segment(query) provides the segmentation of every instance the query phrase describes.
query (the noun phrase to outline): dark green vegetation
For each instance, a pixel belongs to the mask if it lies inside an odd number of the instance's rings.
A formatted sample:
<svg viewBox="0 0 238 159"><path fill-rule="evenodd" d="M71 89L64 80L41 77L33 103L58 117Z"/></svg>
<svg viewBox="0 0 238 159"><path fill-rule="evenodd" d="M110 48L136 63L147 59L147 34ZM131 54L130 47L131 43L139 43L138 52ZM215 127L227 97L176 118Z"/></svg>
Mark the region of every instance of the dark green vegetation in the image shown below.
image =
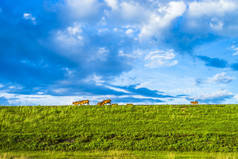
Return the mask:
<svg viewBox="0 0 238 159"><path fill-rule="evenodd" d="M125 151L178 151L183 152L194 151L217 152L238 152L238 105L180 105L162 105L158 106L61 106L57 107L53 106L21 107L0 107L0 151L4 152L9 151L37 151L41 150L52 151L106 151L110 150Z"/></svg>

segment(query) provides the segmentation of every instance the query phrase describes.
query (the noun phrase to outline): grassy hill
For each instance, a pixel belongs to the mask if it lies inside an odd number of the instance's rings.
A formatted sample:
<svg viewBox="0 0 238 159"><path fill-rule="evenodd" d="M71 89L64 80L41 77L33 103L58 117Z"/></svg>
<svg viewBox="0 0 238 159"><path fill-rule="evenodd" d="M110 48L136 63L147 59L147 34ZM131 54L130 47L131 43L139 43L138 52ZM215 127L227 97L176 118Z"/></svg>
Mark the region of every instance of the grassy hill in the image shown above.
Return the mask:
<svg viewBox="0 0 238 159"><path fill-rule="evenodd" d="M167 105L159 105L157 106L58 106L41 106L29 107L25 106L13 107L0 107L0 151L37 151L41 150L54 151L72 151L105 150L148 151L178 151L182 152L189 151L228 152L238 152L238 105Z"/></svg>

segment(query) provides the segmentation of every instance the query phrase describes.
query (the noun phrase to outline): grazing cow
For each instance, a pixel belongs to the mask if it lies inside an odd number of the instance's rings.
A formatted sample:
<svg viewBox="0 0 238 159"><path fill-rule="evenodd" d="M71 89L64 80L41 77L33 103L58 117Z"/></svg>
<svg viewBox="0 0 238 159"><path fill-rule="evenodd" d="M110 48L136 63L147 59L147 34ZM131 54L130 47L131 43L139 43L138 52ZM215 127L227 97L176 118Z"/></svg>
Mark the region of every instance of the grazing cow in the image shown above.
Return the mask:
<svg viewBox="0 0 238 159"><path fill-rule="evenodd" d="M88 104L89 106L89 100L81 100L83 101L78 101L72 103L75 105L79 105Z"/></svg>
<svg viewBox="0 0 238 159"><path fill-rule="evenodd" d="M111 100L109 99L105 100L102 100L104 101L97 103L97 105L102 106L106 104L111 104Z"/></svg>
<svg viewBox="0 0 238 159"><path fill-rule="evenodd" d="M197 105L198 103L198 101L191 101L190 103L194 105Z"/></svg>
<svg viewBox="0 0 238 159"><path fill-rule="evenodd" d="M80 104L77 100L76 102L71 103L74 105L79 105Z"/></svg>

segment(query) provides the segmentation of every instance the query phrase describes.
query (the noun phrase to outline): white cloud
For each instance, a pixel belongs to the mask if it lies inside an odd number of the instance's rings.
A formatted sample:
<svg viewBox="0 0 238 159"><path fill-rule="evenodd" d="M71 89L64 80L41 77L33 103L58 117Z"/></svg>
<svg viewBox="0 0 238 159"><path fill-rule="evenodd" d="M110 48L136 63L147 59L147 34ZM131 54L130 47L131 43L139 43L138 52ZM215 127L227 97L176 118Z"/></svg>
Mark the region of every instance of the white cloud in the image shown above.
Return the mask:
<svg viewBox="0 0 238 159"><path fill-rule="evenodd" d="M121 2L123 3L120 4L122 17L127 20L131 20L140 19L144 16L146 11L143 7L136 3Z"/></svg>
<svg viewBox="0 0 238 159"><path fill-rule="evenodd" d="M72 26L67 27L65 30L60 30L56 32L55 38L56 42L60 43L61 45L58 46L62 47L67 47L65 48L76 46L81 46L83 45L83 41L84 39L82 35L82 32L81 25L76 23Z"/></svg>
<svg viewBox="0 0 238 159"><path fill-rule="evenodd" d="M133 29L127 29L126 32L127 35L131 35L134 31Z"/></svg>
<svg viewBox="0 0 238 159"><path fill-rule="evenodd" d="M65 72L65 76L70 77L72 77L73 76L75 71L67 67L63 68L63 69Z"/></svg>
<svg viewBox="0 0 238 159"><path fill-rule="evenodd" d="M70 104L78 98L80 97L72 96L59 96L43 95L39 94L35 95L22 95L16 94L4 93L0 93L0 97L3 97L7 99L9 104L12 105L63 105Z"/></svg>
<svg viewBox="0 0 238 159"><path fill-rule="evenodd" d="M91 105L103 100L108 99L112 99L112 103L114 103L114 100L119 99L128 98L147 99L148 99L148 101L151 99L158 99L160 98L155 98L147 97L140 95L123 95L119 96L113 95L95 95L89 96L91 95L81 96L61 96L45 95L41 93L43 92L38 92L38 94L34 95L15 94L9 93L0 92L0 97L3 97L8 101L9 105L22 105L26 106L35 105L72 105L72 102L75 101L89 99ZM110 89L112 89L116 91L121 92L127 93L128 91L125 90L112 87L107 87ZM146 104L146 102L142 102L139 104ZM121 102L118 104L126 104L122 102ZM149 103L147 104L151 104L151 102L147 102ZM135 104L137 103L133 102L131 102Z"/></svg>
<svg viewBox="0 0 238 159"><path fill-rule="evenodd" d="M101 48L99 48L97 54L98 58L103 61L105 61L108 55L109 51L109 50L103 47Z"/></svg>
<svg viewBox="0 0 238 159"><path fill-rule="evenodd" d="M219 83L223 83L224 84L232 82L234 79L233 77L226 75L226 73L224 72L220 73L219 73L212 77L208 79L209 84L210 83L215 83L213 82Z"/></svg>
<svg viewBox="0 0 238 159"><path fill-rule="evenodd" d="M155 50L153 51L149 50L145 50L137 49L130 52L124 52L124 50L119 50L118 55L121 56L129 58L132 60L137 60L137 62L143 62L145 67L151 68L155 68L163 66L173 66L177 64L178 64L178 60L175 59L176 57L175 53L173 49L165 50Z"/></svg>
<svg viewBox="0 0 238 159"><path fill-rule="evenodd" d="M215 30L219 31L223 29L224 23L221 21L215 18L212 18L209 25L210 25L210 27L214 30Z"/></svg>
<svg viewBox="0 0 238 159"><path fill-rule="evenodd" d="M100 86L104 84L106 82L101 78L103 77L95 74L94 74L92 75L91 75L85 79L83 81L87 83L89 82L93 82L98 86Z"/></svg>
<svg viewBox="0 0 238 159"><path fill-rule="evenodd" d="M96 0L66 0L66 3L69 9L72 13L74 17L80 17L82 18L91 16L96 14L98 10L99 6L99 2Z"/></svg>
<svg viewBox="0 0 238 159"><path fill-rule="evenodd" d="M131 24L135 25L145 21L151 12L151 11L146 8L136 1L126 1L110 0L106 0L107 5L113 9L111 10L104 10L104 12L109 21L110 21L116 24L126 25L127 24Z"/></svg>
<svg viewBox="0 0 238 159"><path fill-rule="evenodd" d="M129 93L131 92L128 91L123 89L110 86L106 85L105 86L105 87L118 92Z"/></svg>
<svg viewBox="0 0 238 159"><path fill-rule="evenodd" d="M37 92L38 95L43 95L45 93L43 92Z"/></svg>
<svg viewBox="0 0 238 159"><path fill-rule="evenodd" d="M73 26L69 26L67 29L68 33L71 35L77 35L77 34L82 32L82 31L80 27L81 26L77 24Z"/></svg>
<svg viewBox="0 0 238 159"><path fill-rule="evenodd" d="M112 11L106 11L106 17L108 18L107 20L115 22L116 24L120 23L122 26L125 25L130 25L133 27L127 29L125 32L128 35L132 35L132 33L136 33L139 32L139 39L144 40L153 36L159 33L164 29L169 26L174 19L180 16L182 16L186 9L186 4L182 1L172 1L168 3L159 6L157 5L153 6L153 8L148 7L144 6L136 1L127 1L109 0L105 0L108 6L112 7ZM116 23L115 19L117 19Z"/></svg>
<svg viewBox="0 0 238 159"><path fill-rule="evenodd" d="M231 49L234 51L233 56L237 56L238 54L238 47L234 45L233 46L232 44Z"/></svg>
<svg viewBox="0 0 238 159"><path fill-rule="evenodd" d="M203 15L210 16L223 16L225 13L230 12L231 12L237 9L237 2L236 2L232 0L204 0L202 1L196 1L189 3L188 15L191 16L196 17L205 16Z"/></svg>
<svg viewBox="0 0 238 159"><path fill-rule="evenodd" d="M97 76L95 73L92 77L92 82L93 80L96 84L97 85L101 85L106 82L104 81L103 81L101 76Z"/></svg>
<svg viewBox="0 0 238 159"><path fill-rule="evenodd" d="M105 0L105 1L109 7L110 7L114 10L118 9L118 1L116 0Z"/></svg>
<svg viewBox="0 0 238 159"><path fill-rule="evenodd" d="M179 61L175 60L176 54L175 56L174 50L170 49L171 50L165 50L167 51L162 50L158 50L150 52L145 58L145 63L146 61L145 67L152 68L156 68L162 66L173 66L179 63L177 62Z"/></svg>
<svg viewBox="0 0 238 159"><path fill-rule="evenodd" d="M238 95L237 93L234 97L234 99L238 100Z"/></svg>
<svg viewBox="0 0 238 159"><path fill-rule="evenodd" d="M19 86L15 86L11 85L13 86L9 86L8 89L22 89L24 87Z"/></svg>
<svg viewBox="0 0 238 159"><path fill-rule="evenodd" d="M126 53L122 50L119 50L118 55L121 56L128 57L129 58L136 59L141 57L144 56L145 52L145 51L138 49L133 51L131 52L133 53Z"/></svg>
<svg viewBox="0 0 238 159"><path fill-rule="evenodd" d="M95 50L95 54L94 54L90 57L89 61L98 61L98 60L102 61L106 61L108 57L109 51L107 48L103 47L99 48L98 48L96 52Z"/></svg>
<svg viewBox="0 0 238 159"><path fill-rule="evenodd" d="M136 77L137 73L134 72L138 71L140 70L136 70L134 69L128 72L124 72L121 74L119 75L121 76L116 76L115 78L110 81L109 80L109 84L113 85L126 86L135 85L141 82L139 81L137 81Z"/></svg>
<svg viewBox="0 0 238 159"><path fill-rule="evenodd" d="M115 98L113 99L118 98L117 96L113 95L102 95L84 96L85 95L77 96L61 96L45 95L41 92L35 95L14 94L11 93L1 92L0 93L0 97L4 97L8 102L11 105L53 105L71 105L73 101L83 100L88 99L90 100L90 104L95 104L99 101L101 101L108 98L110 99Z"/></svg>
<svg viewBox="0 0 238 159"><path fill-rule="evenodd" d="M106 26L107 24L106 18L107 17L103 16L98 23L99 26Z"/></svg>
<svg viewBox="0 0 238 159"><path fill-rule="evenodd" d="M209 103L217 103L225 101L227 99L234 97L234 95L232 93L225 90L220 90L218 91L217 91L213 93L202 94L202 95L194 97L195 100L198 100L202 102Z"/></svg>
<svg viewBox="0 0 238 159"><path fill-rule="evenodd" d="M136 89L143 88L149 88L147 87L153 83L150 81L145 81L147 82L140 83L135 87Z"/></svg>
<svg viewBox="0 0 238 159"><path fill-rule="evenodd" d="M24 19L27 20L33 21L31 22L34 24L36 24L36 18L31 15L33 14L28 13L24 13L23 16Z"/></svg>
<svg viewBox="0 0 238 159"><path fill-rule="evenodd" d="M155 12L153 12L150 16L148 23L144 24L139 35L140 39L143 39L148 38L158 33L161 29L165 28L170 25L171 21L180 16L185 12L186 8L186 6L184 2L180 1L170 1L167 6L163 6L159 8L157 13Z"/></svg>
<svg viewBox="0 0 238 159"><path fill-rule="evenodd" d="M97 30L99 35L105 33L109 31L109 29L107 28L98 28Z"/></svg>
<svg viewBox="0 0 238 159"><path fill-rule="evenodd" d="M220 72L222 73L218 73L213 76L206 79L196 79L196 82L197 86L202 87L200 86L210 87L219 86L216 84L226 84L231 83L234 79L235 81L235 78L228 75L227 74L226 72ZM219 85L222 86L226 86L224 85ZM203 84L205 85L200 85ZM210 85L213 84L215 85Z"/></svg>
<svg viewBox="0 0 238 159"><path fill-rule="evenodd" d="M61 94L61 93L65 93L69 90L66 88L58 88L56 89L51 90L53 91L53 92Z"/></svg>

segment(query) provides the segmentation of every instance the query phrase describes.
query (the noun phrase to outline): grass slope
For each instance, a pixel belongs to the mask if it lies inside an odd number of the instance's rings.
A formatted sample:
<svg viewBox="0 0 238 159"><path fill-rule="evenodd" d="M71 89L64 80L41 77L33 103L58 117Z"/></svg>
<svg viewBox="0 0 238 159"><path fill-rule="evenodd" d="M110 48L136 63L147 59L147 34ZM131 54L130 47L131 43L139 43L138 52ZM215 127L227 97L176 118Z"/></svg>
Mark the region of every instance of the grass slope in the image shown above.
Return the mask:
<svg viewBox="0 0 238 159"><path fill-rule="evenodd" d="M0 154L0 159L70 159L123 159L236 159L238 158L238 154L236 153L215 153L193 152L168 152L148 151L144 152L140 151L108 151L104 152L100 151L82 152L58 152L60 151L54 152L45 151L43 152L33 152L29 151L31 152L7 152Z"/></svg>
<svg viewBox="0 0 238 159"><path fill-rule="evenodd" d="M161 105L159 106L105 106L101 107L97 106L47 106L28 107L24 106L16 107L0 107L0 151L37 151L41 150L54 151L91 151L96 150L100 151L111 150L144 151L181 151L179 152L192 151L223 152L238 152L238 105L199 105L195 106L187 105L176 106L168 105Z"/></svg>

